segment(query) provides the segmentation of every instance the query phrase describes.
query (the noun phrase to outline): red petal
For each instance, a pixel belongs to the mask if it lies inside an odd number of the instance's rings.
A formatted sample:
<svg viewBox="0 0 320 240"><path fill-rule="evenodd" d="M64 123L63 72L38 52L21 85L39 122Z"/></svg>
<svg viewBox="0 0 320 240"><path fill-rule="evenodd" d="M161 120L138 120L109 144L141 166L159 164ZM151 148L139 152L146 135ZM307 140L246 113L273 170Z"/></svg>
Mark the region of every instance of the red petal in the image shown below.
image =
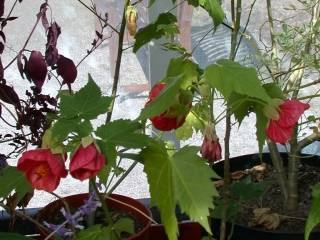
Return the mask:
<svg viewBox="0 0 320 240"><path fill-rule="evenodd" d="M27 64L27 69L28 75L36 86L37 88L41 89L42 86L46 78L47 74L47 67L46 62L42 54L38 51L32 51Z"/></svg>
<svg viewBox="0 0 320 240"><path fill-rule="evenodd" d="M159 94L162 90L163 89L165 88L166 84L164 83L159 83L155 85L151 90L149 96L149 102L155 99L158 94L159 96Z"/></svg>
<svg viewBox="0 0 320 240"><path fill-rule="evenodd" d="M63 79L63 84L68 84L68 85L72 84L75 80L77 76L77 71L76 67L74 63L71 59L67 58L62 55L60 55L57 64L57 72Z"/></svg>
<svg viewBox="0 0 320 240"><path fill-rule="evenodd" d="M283 144L287 143L291 138L293 133L293 128L295 127L286 127L286 128L281 126L274 120L270 120L269 123L268 127L266 131L268 138L274 142L278 143Z"/></svg>
<svg viewBox="0 0 320 240"><path fill-rule="evenodd" d="M310 106L311 105L307 104L301 102L297 100L288 100L281 104L280 107L280 117L278 121L279 125L286 128L295 126L301 116L305 110L307 110Z"/></svg>

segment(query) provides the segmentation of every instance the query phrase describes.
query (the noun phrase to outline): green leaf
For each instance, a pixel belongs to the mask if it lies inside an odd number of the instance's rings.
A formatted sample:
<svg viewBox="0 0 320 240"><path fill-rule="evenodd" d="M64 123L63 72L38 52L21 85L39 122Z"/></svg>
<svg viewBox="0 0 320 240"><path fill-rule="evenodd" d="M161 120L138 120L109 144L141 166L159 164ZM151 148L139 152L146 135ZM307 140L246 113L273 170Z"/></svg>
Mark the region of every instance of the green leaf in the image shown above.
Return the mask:
<svg viewBox="0 0 320 240"><path fill-rule="evenodd" d="M120 218L116 223L115 221L113 228L114 226L115 231L117 231L119 235L124 232L126 233L133 234L135 233L134 220L129 218Z"/></svg>
<svg viewBox="0 0 320 240"><path fill-rule="evenodd" d="M247 178L243 180L238 182L234 182L231 186L231 192L233 196L240 199L240 201L246 201L255 200L261 197L265 191L267 185L265 183L261 182L252 182L250 178Z"/></svg>
<svg viewBox="0 0 320 240"><path fill-rule="evenodd" d="M0 239L7 240L32 240L31 238L18 234L14 233L10 233L0 232Z"/></svg>
<svg viewBox="0 0 320 240"><path fill-rule="evenodd" d="M97 143L100 149L101 153L105 156L106 160L106 163L102 169L100 170L98 174L98 178L100 179L100 183L104 184L105 186L107 183L108 177L110 173L112 168L115 168L117 164L116 160L117 158L117 154L116 147L111 144L105 143L104 141L98 140Z"/></svg>
<svg viewBox="0 0 320 240"><path fill-rule="evenodd" d="M52 129L52 136L59 141L61 141L65 140L68 135L72 133L77 133L80 138L85 137L89 135L93 129L92 125L91 125L90 121L86 120L81 121L81 119L79 118L70 119L64 118L59 118L58 121L53 124Z"/></svg>
<svg viewBox="0 0 320 240"><path fill-rule="evenodd" d="M174 51L181 55L190 56L191 56L187 51L181 44L177 43L168 42L161 45L163 46L165 50L169 50Z"/></svg>
<svg viewBox="0 0 320 240"><path fill-rule="evenodd" d="M166 12L168 13L164 13L160 14L155 22L150 24L143 28L142 28L136 33L135 38L135 42L133 50L135 53L144 45L149 42L153 39L159 39L164 36L168 34L170 35L176 33L178 33L178 28L176 24L177 22L177 18L172 13Z"/></svg>
<svg viewBox="0 0 320 240"><path fill-rule="evenodd" d="M258 142L259 150L260 153L262 153L263 147L265 143L267 137L266 134L266 130L268 122L268 119L264 114L261 108L259 105L255 107L256 119L256 134Z"/></svg>
<svg viewBox="0 0 320 240"><path fill-rule="evenodd" d="M262 86L255 69L242 66L235 62L228 60L219 60L217 63L209 66L205 69L205 77L211 87L217 89L223 95L225 99L228 99L233 92L239 94L251 97L263 101L267 103L271 100L265 90Z"/></svg>
<svg viewBox="0 0 320 240"><path fill-rule="evenodd" d="M192 219L197 221L210 233L211 230L206 216L209 216L209 208L213 209L213 198L219 195L212 183L212 178L219 178L200 156L197 155L199 148L189 146L181 149L173 155L171 163L172 165L172 172L174 183L175 197L182 211L186 213Z"/></svg>
<svg viewBox="0 0 320 240"><path fill-rule="evenodd" d="M208 12L212 19L215 26L215 28L220 24L223 22L224 18L225 15L221 6L219 2L219 0L199 0L200 5ZM191 0L187 1L193 3L192 5L197 3L193 0Z"/></svg>
<svg viewBox="0 0 320 240"><path fill-rule="evenodd" d="M306 223L305 232L305 240L308 240L312 229L320 223L320 184L318 184L313 187L312 194L313 200L312 198L312 203L309 215Z"/></svg>
<svg viewBox="0 0 320 240"><path fill-rule="evenodd" d="M141 157L145 160L144 171L146 172L150 188L151 197L157 204L160 210L162 221L164 224L169 240L173 240L177 239L177 222L175 214L175 207L178 203L182 211L186 213L190 218L197 221L210 233L210 228L208 223L209 209L213 209L213 197L219 195L213 186L211 179L217 176L201 157L197 155L199 147L184 147L170 157L167 152L164 144L154 144L148 147L141 152Z"/></svg>
<svg viewBox="0 0 320 240"><path fill-rule="evenodd" d="M175 214L176 203L174 194L175 192L173 184L173 180L172 167L171 162L165 148L163 144L154 144L148 147L141 152L141 156L145 162L144 167L144 171L146 172L150 189L150 192L152 200L155 201L160 211L161 218L168 236L169 240L177 240L178 229L177 220Z"/></svg>
<svg viewBox="0 0 320 240"><path fill-rule="evenodd" d="M264 84L263 86L269 96L272 98L285 99L284 93L283 92L279 86L275 83L266 83L268 84Z"/></svg>
<svg viewBox="0 0 320 240"><path fill-rule="evenodd" d="M197 130L196 131L204 128L204 126L203 122L198 119L191 111L187 116L185 121L183 125L174 132L177 139L181 140L185 140L189 139L192 135L193 133L193 129Z"/></svg>
<svg viewBox="0 0 320 240"><path fill-rule="evenodd" d="M150 140L150 137L142 133L137 132L142 129L141 124L130 120L126 120L120 119L106 124L102 126L97 129L97 136L101 137L105 142L118 146L121 146L129 148L141 148L148 145Z"/></svg>
<svg viewBox="0 0 320 240"><path fill-rule="evenodd" d="M88 120L95 119L99 115L107 112L110 105L112 101L112 97L106 97L102 96L101 91L97 84L93 80L89 73L89 78L88 82L85 87L81 89L73 95L61 95L61 116L64 118L73 118L78 117L83 118Z"/></svg>
<svg viewBox="0 0 320 240"><path fill-rule="evenodd" d="M149 7L150 7L154 4L156 0L149 0L148 8Z"/></svg>
<svg viewBox="0 0 320 240"><path fill-rule="evenodd" d="M16 167L14 167L8 166L0 171L0 198L4 198L8 197L11 192L14 191L17 193L18 200L21 200L24 196L27 193L32 191L32 188L25 177L24 173L18 171Z"/></svg>
<svg viewBox="0 0 320 240"><path fill-rule="evenodd" d="M228 100L229 106L230 104L231 112L232 112L239 123L239 125L240 125L243 119L247 116L248 116L250 107L251 107L255 104L246 96L244 96L236 93L232 93Z"/></svg>
<svg viewBox="0 0 320 240"><path fill-rule="evenodd" d="M112 226L107 227L103 227L100 225L95 225L86 229L82 230L76 235L75 240L105 240L107 239L114 240L118 239L115 234L111 227Z"/></svg>

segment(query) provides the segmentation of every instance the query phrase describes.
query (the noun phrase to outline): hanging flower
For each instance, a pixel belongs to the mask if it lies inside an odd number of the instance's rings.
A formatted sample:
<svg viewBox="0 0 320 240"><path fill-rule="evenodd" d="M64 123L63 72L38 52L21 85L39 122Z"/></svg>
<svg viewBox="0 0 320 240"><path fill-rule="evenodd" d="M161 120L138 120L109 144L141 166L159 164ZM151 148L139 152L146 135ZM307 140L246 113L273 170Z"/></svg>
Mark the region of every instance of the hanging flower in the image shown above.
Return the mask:
<svg viewBox="0 0 320 240"><path fill-rule="evenodd" d="M58 186L61 178L67 177L67 172L65 168L64 162L61 154L53 154L50 149L36 149L24 152L18 162L17 169L25 173L28 180L35 189L41 190L45 190L51 192L55 190Z"/></svg>
<svg viewBox="0 0 320 240"><path fill-rule="evenodd" d="M165 111L159 115L149 118L155 128L162 131L170 131L176 129L180 127L184 124L186 117L190 110L192 101L192 97L189 91L182 92L182 90L176 97L173 101L172 106ZM164 83L157 83L151 90L149 96L149 100L146 105L154 101L156 98L165 87L167 85Z"/></svg>
<svg viewBox="0 0 320 240"><path fill-rule="evenodd" d="M291 138L294 132L294 128L304 111L308 109L310 105L301 102L297 100L287 100L279 105L279 116L274 119L270 119L266 131L268 138L273 141L278 143L283 144L287 143Z"/></svg>
<svg viewBox="0 0 320 240"><path fill-rule="evenodd" d="M201 156L207 159L209 163L213 163L221 159L221 153L222 151L221 146L219 142L219 138L217 137L215 129L213 124L209 123L206 127L204 134L204 139L201 148L200 153L203 155Z"/></svg>
<svg viewBox="0 0 320 240"><path fill-rule="evenodd" d="M72 157L70 164L70 173L73 177L82 181L93 177L102 169L106 162L105 157L101 154L97 148L94 143L93 143L88 146L84 148L81 144L80 146L77 150Z"/></svg>

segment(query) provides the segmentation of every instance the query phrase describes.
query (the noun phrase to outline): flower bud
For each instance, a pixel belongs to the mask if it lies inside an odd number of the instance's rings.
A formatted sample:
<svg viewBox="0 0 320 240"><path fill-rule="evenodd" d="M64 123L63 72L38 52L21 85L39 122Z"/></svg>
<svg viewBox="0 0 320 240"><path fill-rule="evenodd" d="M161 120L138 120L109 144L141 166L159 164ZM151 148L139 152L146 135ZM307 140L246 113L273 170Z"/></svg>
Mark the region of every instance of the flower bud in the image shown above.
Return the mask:
<svg viewBox="0 0 320 240"><path fill-rule="evenodd" d="M204 139L201 148L200 153L203 155L201 156L207 159L209 163L213 163L221 159L221 153L222 151L221 146L219 142L219 139L216 134L215 129L213 124L209 123L206 127L204 134Z"/></svg>

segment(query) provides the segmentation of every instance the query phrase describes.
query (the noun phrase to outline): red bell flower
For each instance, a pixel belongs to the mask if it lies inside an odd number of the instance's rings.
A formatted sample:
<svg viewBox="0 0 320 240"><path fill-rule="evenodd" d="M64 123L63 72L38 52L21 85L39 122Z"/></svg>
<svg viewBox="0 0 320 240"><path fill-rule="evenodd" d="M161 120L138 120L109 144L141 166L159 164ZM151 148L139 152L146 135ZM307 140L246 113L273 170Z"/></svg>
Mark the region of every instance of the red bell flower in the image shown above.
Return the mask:
<svg viewBox="0 0 320 240"><path fill-rule="evenodd" d="M213 125L212 124L208 124L205 130L204 139L201 148L200 152L202 156L203 157L207 159L209 163L213 163L221 159L221 153L222 151L221 146L219 142L219 138L217 136Z"/></svg>
<svg viewBox="0 0 320 240"><path fill-rule="evenodd" d="M58 186L61 178L65 178L67 176L67 172L65 168L64 161L61 154L53 154L50 149L36 149L34 150L30 150L23 153L21 158L19 159L17 167L20 171L24 172L28 180L31 184L33 188L40 190L45 190L51 192L55 190Z"/></svg>
<svg viewBox="0 0 320 240"><path fill-rule="evenodd" d="M70 166L70 173L73 177L82 181L94 177L103 167L105 163L106 163L105 158L99 151L96 147L94 143L93 143L86 147L83 147L81 144L74 154L71 159Z"/></svg>
<svg viewBox="0 0 320 240"><path fill-rule="evenodd" d="M177 128L181 127L184 123L187 115L191 107L192 99L189 94L186 94L184 98L182 94L178 94L175 99L173 99L174 104L165 111L159 115L149 118L155 128L162 131L170 131ZM149 95L149 99L146 105L155 100L156 98L165 87L167 85L164 83L157 83L151 90Z"/></svg>
<svg viewBox="0 0 320 240"><path fill-rule="evenodd" d="M273 141L281 144L285 144L287 142L291 139L294 129L299 119L305 110L306 110L311 106L301 102L297 100L287 100L279 105L279 119L270 119L266 131L268 138Z"/></svg>

